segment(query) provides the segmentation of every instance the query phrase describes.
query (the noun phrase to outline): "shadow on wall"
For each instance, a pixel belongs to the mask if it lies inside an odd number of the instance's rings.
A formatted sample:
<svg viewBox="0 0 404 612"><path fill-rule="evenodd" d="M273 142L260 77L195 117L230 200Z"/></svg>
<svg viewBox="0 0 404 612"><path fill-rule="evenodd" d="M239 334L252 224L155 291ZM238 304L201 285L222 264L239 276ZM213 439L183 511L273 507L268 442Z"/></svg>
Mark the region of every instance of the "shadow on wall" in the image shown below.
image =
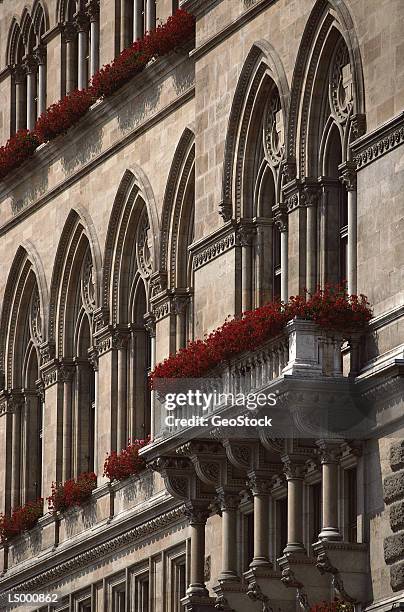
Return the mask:
<svg viewBox="0 0 404 612"><path fill-rule="evenodd" d="M35 172L30 177L29 181L24 181L21 191L12 196L10 204L12 216L15 216L23 210L35 202L48 190L49 182L48 178L49 170L48 166L41 168L37 168Z"/></svg>
<svg viewBox="0 0 404 612"><path fill-rule="evenodd" d="M83 165L92 159L92 158L101 153L103 137L103 129L100 125L99 127L93 128L90 132L86 131L85 136L72 144L64 154L61 160L62 166L65 173L68 176L74 172L79 166Z"/></svg>

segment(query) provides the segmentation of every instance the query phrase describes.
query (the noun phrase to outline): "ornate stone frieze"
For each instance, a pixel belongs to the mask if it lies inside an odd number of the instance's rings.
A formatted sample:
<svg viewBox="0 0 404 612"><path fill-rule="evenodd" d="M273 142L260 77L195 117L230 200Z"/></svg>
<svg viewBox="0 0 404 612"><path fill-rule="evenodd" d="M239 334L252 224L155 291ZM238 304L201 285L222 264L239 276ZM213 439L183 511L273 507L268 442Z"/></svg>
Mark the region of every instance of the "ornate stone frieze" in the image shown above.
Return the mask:
<svg viewBox="0 0 404 612"><path fill-rule="evenodd" d="M352 143L352 150L357 169L360 170L380 158L384 155L400 146L404 143L404 111L392 120L386 123L374 131L363 136Z"/></svg>
<svg viewBox="0 0 404 612"><path fill-rule="evenodd" d="M12 587L8 592L30 592L48 583L64 576L69 575L73 572L115 552L117 550L122 547L133 543L141 539L155 537L158 531L180 522L184 520L185 507L183 505L163 513L157 517L147 521L114 537L109 537L107 541L101 544L92 546L85 551L77 555L72 556L69 560L59 563L56 556L55 561L55 566L39 574L33 578L20 583L16 586Z"/></svg>
<svg viewBox="0 0 404 612"><path fill-rule="evenodd" d="M193 265L194 270L198 269L234 247L236 244L236 235L234 227L230 227L226 235L215 238L208 238L204 244L202 243L194 250Z"/></svg>

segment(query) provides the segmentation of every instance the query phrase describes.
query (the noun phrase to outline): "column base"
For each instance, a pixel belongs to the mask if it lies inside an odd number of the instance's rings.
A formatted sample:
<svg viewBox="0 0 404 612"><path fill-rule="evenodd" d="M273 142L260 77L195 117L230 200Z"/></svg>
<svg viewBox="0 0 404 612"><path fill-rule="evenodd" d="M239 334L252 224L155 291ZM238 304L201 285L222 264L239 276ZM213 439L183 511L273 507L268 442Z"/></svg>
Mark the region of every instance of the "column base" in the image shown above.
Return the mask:
<svg viewBox="0 0 404 612"><path fill-rule="evenodd" d="M268 569L272 569L272 564L267 557L254 557L249 566L251 568L256 568L260 567Z"/></svg>
<svg viewBox="0 0 404 612"><path fill-rule="evenodd" d="M209 595L208 591L206 587L203 583L191 583L188 588L185 594L189 597L208 597Z"/></svg>
<svg viewBox="0 0 404 612"><path fill-rule="evenodd" d="M303 544L298 542L292 542L288 543L283 552L284 554L289 553L301 553L306 554L306 550Z"/></svg>
<svg viewBox="0 0 404 612"><path fill-rule="evenodd" d="M235 582L240 581L240 577L238 575L235 571L227 570L221 572L218 578L219 582Z"/></svg>
<svg viewBox="0 0 404 612"><path fill-rule="evenodd" d="M181 598L181 603L185 611L186 612L210 612L215 611L215 599L207 595L203 596L194 594L187 594L182 600Z"/></svg>
<svg viewBox="0 0 404 612"><path fill-rule="evenodd" d="M336 528L328 527L324 527L318 536L319 540L336 541L341 541L342 537L338 529Z"/></svg>

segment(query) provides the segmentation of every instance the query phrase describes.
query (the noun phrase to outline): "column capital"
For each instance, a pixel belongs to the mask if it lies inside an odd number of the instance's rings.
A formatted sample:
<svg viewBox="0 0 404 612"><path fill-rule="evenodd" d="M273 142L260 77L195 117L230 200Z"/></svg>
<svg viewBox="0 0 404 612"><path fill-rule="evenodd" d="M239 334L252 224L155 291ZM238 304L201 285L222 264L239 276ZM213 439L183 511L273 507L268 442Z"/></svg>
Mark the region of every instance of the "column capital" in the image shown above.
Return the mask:
<svg viewBox="0 0 404 612"><path fill-rule="evenodd" d="M89 356L88 358L90 363L92 367L95 372L98 371L99 363L99 356L97 347L93 347L89 349Z"/></svg>
<svg viewBox="0 0 404 612"><path fill-rule="evenodd" d="M156 334L156 323L154 314L148 312L145 316L145 327L149 334L152 338L155 338Z"/></svg>
<svg viewBox="0 0 404 612"><path fill-rule="evenodd" d="M98 21L100 11L99 0L89 0L87 4L87 12L90 22L94 22Z"/></svg>
<svg viewBox="0 0 404 612"><path fill-rule="evenodd" d="M13 70L14 80L16 84L23 84L26 73L24 66L20 65L14 65Z"/></svg>
<svg viewBox="0 0 404 612"><path fill-rule="evenodd" d="M305 465L304 458L300 457L295 457L292 455L285 455L281 458L284 466L284 473L286 477L287 481L298 480L303 480L305 472Z"/></svg>
<svg viewBox="0 0 404 612"><path fill-rule="evenodd" d="M36 71L38 65L35 57L34 54L29 54L24 57L23 62L24 69L27 75L32 74Z"/></svg>
<svg viewBox="0 0 404 612"><path fill-rule="evenodd" d="M256 228L251 226L246 225L242 225L237 229L237 234L240 245L244 247L250 246L253 244L253 240L256 233Z"/></svg>
<svg viewBox="0 0 404 612"><path fill-rule="evenodd" d="M283 233L287 232L288 228L288 219L287 215L285 211L280 211L275 215L274 219L274 223L275 225L281 233Z"/></svg>
<svg viewBox="0 0 404 612"><path fill-rule="evenodd" d="M268 495L270 492L272 484L272 479L267 479L260 476L253 472L254 473L249 473L247 482L246 483L247 487L252 491L253 496L262 495Z"/></svg>
<svg viewBox="0 0 404 612"><path fill-rule="evenodd" d="M46 49L45 45L40 44L34 49L33 54L34 58L38 65L44 65L46 60Z"/></svg>
<svg viewBox="0 0 404 612"><path fill-rule="evenodd" d="M198 525L203 526L205 525L210 514L209 510L207 505L200 502L190 500L185 503L184 513L188 520L190 525Z"/></svg>
<svg viewBox="0 0 404 612"><path fill-rule="evenodd" d="M62 361L60 364L58 372L58 381L63 382L71 382L73 378L74 374L76 370L76 365L70 362L66 361Z"/></svg>
<svg viewBox="0 0 404 612"><path fill-rule="evenodd" d="M221 488L217 490L217 494L216 501L221 511L236 510L240 503L240 496L238 492L234 491L228 491L225 489Z"/></svg>
<svg viewBox="0 0 404 612"><path fill-rule="evenodd" d="M335 441L331 440L324 440L326 439L316 441L316 445L318 446L318 454L320 458L322 464L338 464L341 453L341 444L342 440Z"/></svg>
<svg viewBox="0 0 404 612"><path fill-rule="evenodd" d="M78 32L85 32L88 28L89 22L89 18L85 12L79 11L74 17L74 24L77 29Z"/></svg>
<svg viewBox="0 0 404 612"><path fill-rule="evenodd" d="M77 28L74 22L65 22L62 27L62 37L64 42L67 43L73 41L77 33Z"/></svg>
<svg viewBox="0 0 404 612"><path fill-rule="evenodd" d="M122 350L127 348L130 338L130 332L127 330L118 329L113 332L111 342L112 349Z"/></svg>
<svg viewBox="0 0 404 612"><path fill-rule="evenodd" d="M338 167L340 174L340 180L345 187L347 191L355 191L357 186L357 177L356 166L355 162L349 161L339 165Z"/></svg>
<svg viewBox="0 0 404 612"><path fill-rule="evenodd" d="M188 306L190 297L189 295L182 295L178 294L173 296L172 301L173 308L173 312L178 315L185 314L187 306Z"/></svg>

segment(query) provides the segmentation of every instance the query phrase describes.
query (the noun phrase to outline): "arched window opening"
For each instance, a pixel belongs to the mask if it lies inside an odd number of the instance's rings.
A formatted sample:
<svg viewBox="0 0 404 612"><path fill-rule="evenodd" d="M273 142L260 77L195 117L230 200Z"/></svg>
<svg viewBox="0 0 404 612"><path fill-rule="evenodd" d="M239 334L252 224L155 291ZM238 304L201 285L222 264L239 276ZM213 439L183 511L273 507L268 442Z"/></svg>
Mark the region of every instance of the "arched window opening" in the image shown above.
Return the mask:
<svg viewBox="0 0 404 612"><path fill-rule="evenodd" d="M153 30L156 26L156 0L121 0L120 7L120 44L121 50L127 47L133 42L143 37L146 32Z"/></svg>
<svg viewBox="0 0 404 612"><path fill-rule="evenodd" d="M34 129L37 118L46 110L46 49L43 39L46 29L45 15L41 4L37 3L34 7L32 16L25 12L19 26L15 21L11 28L9 40L8 62L12 72L11 119L11 132L13 133L21 129Z"/></svg>
<svg viewBox="0 0 404 612"><path fill-rule="evenodd" d="M242 258L242 310L247 310L264 304L271 300L281 299L282 291L281 234L284 229L283 224L279 223L280 205L280 165L283 158L284 146L284 127L283 112L278 90L271 78L265 77L256 95L247 135L243 165L243 200L242 205L243 223L240 234Z"/></svg>
<svg viewBox="0 0 404 612"><path fill-rule="evenodd" d="M6 424L9 434L5 451L9 474L6 485L5 498L5 510L10 510L29 501L34 500L42 495L42 451L43 387L39 369L39 347L43 340L43 315L36 274L25 250L21 247L17 253L9 278L4 296L0 335L0 351L5 369L5 392L8 398L10 411L6 417Z"/></svg>
<svg viewBox="0 0 404 612"><path fill-rule="evenodd" d="M91 78L99 67L99 0L91 0L85 3L80 0L68 0L62 7L60 18L63 24L63 39L64 87L64 93L68 94L75 89L83 89L87 87Z"/></svg>

